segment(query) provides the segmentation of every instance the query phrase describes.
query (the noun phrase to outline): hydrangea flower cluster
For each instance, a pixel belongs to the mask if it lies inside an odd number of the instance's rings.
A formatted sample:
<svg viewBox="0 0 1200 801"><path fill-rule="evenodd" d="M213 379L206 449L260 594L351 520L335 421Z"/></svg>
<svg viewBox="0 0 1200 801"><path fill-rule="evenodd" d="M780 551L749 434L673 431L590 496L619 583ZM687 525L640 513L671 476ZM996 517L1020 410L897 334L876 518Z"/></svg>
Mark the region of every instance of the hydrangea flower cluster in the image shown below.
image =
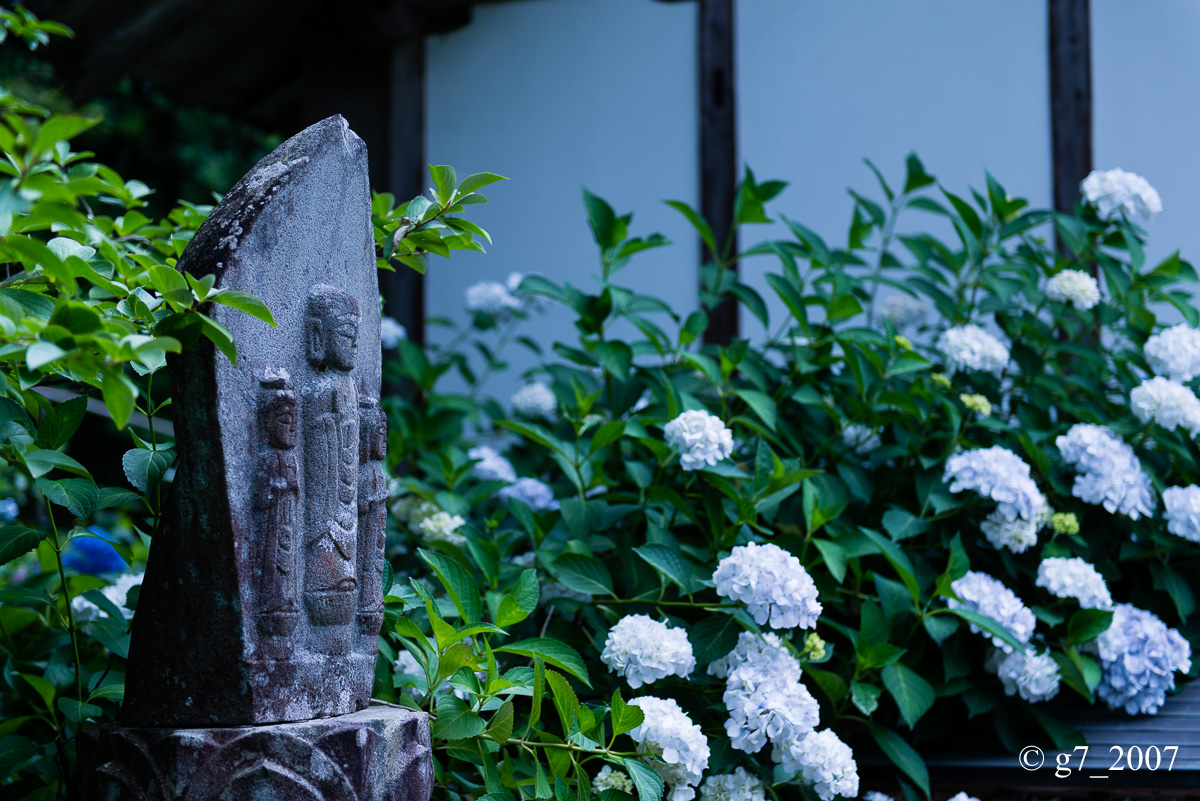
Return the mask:
<svg viewBox="0 0 1200 801"><path fill-rule="evenodd" d="M632 781L624 772L616 771L609 765L605 765L592 781L592 788L597 794L606 790L615 790L630 794L634 793L634 787Z"/></svg>
<svg viewBox="0 0 1200 801"><path fill-rule="evenodd" d="M975 370L994 374L998 376L1003 373L1010 361L1010 354L1008 348L994 336L977 325L969 324L950 328L941 334L935 346L945 355L948 372L952 373L963 370Z"/></svg>
<svg viewBox="0 0 1200 801"><path fill-rule="evenodd" d="M665 765L655 765L655 769L670 787L668 801L691 801L696 795L694 788L707 768L710 751L708 743L699 726L695 724L673 699L660 699L650 695L632 699L629 703L640 707L645 715L641 725L629 732L630 737L662 760Z"/></svg>
<svg viewBox="0 0 1200 801"><path fill-rule="evenodd" d="M635 689L670 675L686 678L697 664L685 629L673 628L644 614L623 616L609 631L600 660L624 679Z"/></svg>
<svg viewBox="0 0 1200 801"><path fill-rule="evenodd" d="M530 419L539 419L551 422L557 419L557 400L552 390L545 384L541 382L534 382L520 389L512 396L511 401L515 410L521 415Z"/></svg>
<svg viewBox="0 0 1200 801"><path fill-rule="evenodd" d="M1200 374L1200 331L1185 324L1181 323L1149 337L1144 348L1144 354L1150 367L1156 374L1165 376L1175 381L1188 382Z"/></svg>
<svg viewBox="0 0 1200 801"><path fill-rule="evenodd" d="M796 556L771 543L759 544L752 542L746 545L734 547L729 555L720 561L712 577L718 594L747 604L748 610L758 624L780 629L814 627L822 610L815 584Z"/></svg>
<svg viewBox="0 0 1200 801"><path fill-rule="evenodd" d="M1130 404L1134 415L1143 423L1152 421L1167 429L1184 428L1194 437L1200 434L1200 401L1192 390L1177 381L1159 376L1145 380L1130 392Z"/></svg>
<svg viewBox="0 0 1200 801"><path fill-rule="evenodd" d="M770 739L779 748L783 744L797 739L812 731L819 721L819 705L801 682L801 670L798 661L782 648L768 648L757 652L749 651L744 661L729 672L723 699L730 715L726 723L726 731L733 747L748 753L757 753Z"/></svg>
<svg viewBox="0 0 1200 801"><path fill-rule="evenodd" d="M945 479L950 482L949 491L955 493L965 490L973 490L997 502L999 507L982 523L981 528L991 544L997 548L1006 547L1016 553L1022 553L1035 543L1038 531L1048 519L1049 509L1044 496L1038 489L1030 474L1030 466L1009 450L998 445L985 449L975 449L954 455L946 462Z"/></svg>
<svg viewBox="0 0 1200 801"><path fill-rule="evenodd" d="M870 791L863 794L864 801L895 801L894 798L878 791Z"/></svg>
<svg viewBox="0 0 1200 801"><path fill-rule="evenodd" d="M468 450L468 457L478 462L472 468L473 474L482 481L503 481L511 483L516 481L516 472L509 460L503 456L490 446L483 445Z"/></svg>
<svg viewBox="0 0 1200 801"><path fill-rule="evenodd" d="M17 501L14 498L8 497L0 500L0 522L7 524L14 522L19 515L20 511Z"/></svg>
<svg viewBox="0 0 1200 801"><path fill-rule="evenodd" d="M1191 646L1176 630L1169 628L1154 614L1128 604L1121 604L1116 607L1111 626L1093 642L1100 658L1102 674L1097 690L1099 696L1113 709L1123 708L1129 714L1155 714L1165 701L1166 692L1174 687L1174 672L1191 670Z"/></svg>
<svg viewBox="0 0 1200 801"><path fill-rule="evenodd" d="M799 772L811 785L821 801L831 801L838 796L853 798L859 794L859 778L853 752L832 730L813 731L802 738L791 741L782 750L780 761L785 770Z"/></svg>
<svg viewBox="0 0 1200 801"><path fill-rule="evenodd" d="M1102 576L1093 565L1078 557L1050 557L1043 560L1039 566L1035 585L1044 588L1059 598L1075 598L1082 609L1111 609L1113 605L1111 595Z"/></svg>
<svg viewBox="0 0 1200 801"><path fill-rule="evenodd" d="M700 789L700 801L766 801L765 786L760 779L746 772L744 768L739 767L731 774L711 775L704 782Z"/></svg>
<svg viewBox="0 0 1200 801"><path fill-rule="evenodd" d="M1098 282L1094 277L1081 270L1063 270L1049 279L1045 294L1052 301L1072 304L1078 311L1086 311L1095 307L1100 302L1100 294Z"/></svg>
<svg viewBox="0 0 1200 801"><path fill-rule="evenodd" d="M1009 632L1014 638L1023 643L1028 643L1033 633L1036 622L1034 615L1014 593L1000 581L989 575L978 571L970 571L950 585L959 600L948 599L949 608L965 608L979 613L993 619ZM1010 653L1014 650L998 636L992 636L992 644L1006 653ZM973 633L986 633L974 624L969 625Z"/></svg>
<svg viewBox="0 0 1200 801"><path fill-rule="evenodd" d="M1164 490L1163 499L1168 529L1171 533L1194 542L1200 542L1200 486L1192 485L1187 487L1171 487Z"/></svg>
<svg viewBox="0 0 1200 801"><path fill-rule="evenodd" d="M948 800L950 801L980 801L980 799L969 795L965 792L960 792Z"/></svg>
<svg viewBox="0 0 1200 801"><path fill-rule="evenodd" d="M1140 175L1116 168L1104 171L1094 170L1081 182L1080 188L1087 202L1096 208L1099 217L1106 220L1113 219L1120 211L1129 217L1147 220L1153 215L1162 211L1161 198L1155 189Z"/></svg>
<svg viewBox="0 0 1200 801"><path fill-rule="evenodd" d="M684 412L664 426L664 438L667 444L679 453L681 468L685 471L702 469L705 465L714 466L733 452L732 431L717 417L703 410L690 410Z"/></svg>
<svg viewBox="0 0 1200 801"><path fill-rule="evenodd" d="M1078 474L1071 493L1087 503L1103 505L1110 513L1127 515L1133 520L1152 515L1155 503L1150 478L1141 467L1132 448L1105 427L1091 424L1076 424L1066 433L1055 440L1065 462L1075 467Z"/></svg>
<svg viewBox="0 0 1200 801"><path fill-rule="evenodd" d="M468 287L465 291L465 302L468 310L492 317L501 317L516 309L520 308L521 304L519 300L513 296L505 285L492 281L483 281Z"/></svg>
<svg viewBox="0 0 1200 801"><path fill-rule="evenodd" d="M897 293L886 298L881 305L881 315L897 328L920 322L925 316L927 312L926 305L919 300L905 293Z"/></svg>
<svg viewBox="0 0 1200 801"><path fill-rule="evenodd" d="M795 661L778 636L773 633L758 634L744 631L739 634L735 648L726 655L710 663L707 669L707 674L720 678L727 678L732 671L751 659L771 661L783 665Z"/></svg>
<svg viewBox="0 0 1200 801"><path fill-rule="evenodd" d="M1049 700L1058 694L1060 685L1060 675L1058 665L1047 650L1037 655L1030 651L1025 653L1015 652L1008 655L999 663L997 673L1007 695L1019 695L1025 702L1036 703Z"/></svg>
<svg viewBox="0 0 1200 801"><path fill-rule="evenodd" d="M852 423L845 426L842 431L842 440L845 445L853 449L855 453L861 456L867 456L882 445L881 435L874 429L866 425L858 423Z"/></svg>
<svg viewBox="0 0 1200 801"><path fill-rule="evenodd" d="M392 317L382 317L380 324L380 334L381 344L384 349L395 349L398 345L400 341L407 339L407 329Z"/></svg>
<svg viewBox="0 0 1200 801"><path fill-rule="evenodd" d="M130 590L142 584L144 573L121 575L110 585L101 590L102 595L117 606L127 620L133 617L133 611L125 607L127 596ZM101 608L81 595L77 595L71 600L72 611L77 623L83 622L99 618L101 614Z"/></svg>
<svg viewBox="0 0 1200 801"><path fill-rule="evenodd" d="M439 510L421 519L417 526L418 531L428 542L439 541L460 547L466 545L466 537L457 531L466 523L464 518L458 515L452 515L444 511Z"/></svg>
<svg viewBox="0 0 1200 801"><path fill-rule="evenodd" d="M535 511L554 510L559 509L559 503L554 497L553 490L545 483L534 478L524 477L518 479L509 487L500 489L499 496L506 500L515 498L525 503Z"/></svg>

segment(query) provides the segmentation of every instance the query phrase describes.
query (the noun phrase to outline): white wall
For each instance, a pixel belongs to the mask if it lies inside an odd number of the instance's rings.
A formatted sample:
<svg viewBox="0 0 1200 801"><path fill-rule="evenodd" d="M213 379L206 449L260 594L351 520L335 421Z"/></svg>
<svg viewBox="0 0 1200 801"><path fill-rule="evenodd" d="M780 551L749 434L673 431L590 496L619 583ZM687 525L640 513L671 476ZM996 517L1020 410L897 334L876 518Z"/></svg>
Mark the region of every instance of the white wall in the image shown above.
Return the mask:
<svg viewBox="0 0 1200 801"><path fill-rule="evenodd" d="M798 2L794 0L741 0L736 21L738 125L742 160L753 168L759 180L776 177L791 184L772 208L818 232L832 246L844 246L853 203L846 191L848 186L877 201L884 197L862 158L871 158L894 189L903 184L905 154L915 149L929 171L955 194L966 195L968 186L983 189L986 168L1013 194L1046 208L1051 204L1051 166L1046 0L843 0L839 2ZM768 298L773 297L761 274L780 271L776 261L760 257L743 265L744 279ZM936 226L936 217L914 211L909 226ZM769 303L773 327L783 320L783 305ZM761 329L752 317L742 333L753 334Z"/></svg>
<svg viewBox="0 0 1200 801"><path fill-rule="evenodd" d="M698 202L698 115L696 95L696 7L694 3L664 4L641 0L525 0L476 7L474 21L463 30L429 40L427 52L427 161L454 165L461 175L487 169L513 179L484 191L493 202L471 208L471 216L494 235L489 254L455 253L449 263L431 256L427 283L427 313L464 320L463 289L483 279L503 281L511 271L538 272L594 293L600 265L581 202L581 186L607 199L619 213L635 211L632 233L662 232L678 244L638 256L617 281L666 300L685 313L696 305L698 245L685 221L661 202L664 198ZM526 325L523 331L545 346L575 336L570 314L557 309ZM505 399L520 384L514 376L489 382L487 392ZM527 368L534 359L519 346L508 351L515 369ZM445 341L445 329L429 327L433 341Z"/></svg>
<svg viewBox="0 0 1200 801"><path fill-rule="evenodd" d="M1143 175L1162 197L1163 211L1146 226L1149 236L1146 257L1151 266L1178 248L1185 259L1200 259L1200 230L1195 223L1200 211L1200 77L1200 4L1183 0L1146 4L1107 0L1091 0L1095 167L1102 169L1117 167Z"/></svg>

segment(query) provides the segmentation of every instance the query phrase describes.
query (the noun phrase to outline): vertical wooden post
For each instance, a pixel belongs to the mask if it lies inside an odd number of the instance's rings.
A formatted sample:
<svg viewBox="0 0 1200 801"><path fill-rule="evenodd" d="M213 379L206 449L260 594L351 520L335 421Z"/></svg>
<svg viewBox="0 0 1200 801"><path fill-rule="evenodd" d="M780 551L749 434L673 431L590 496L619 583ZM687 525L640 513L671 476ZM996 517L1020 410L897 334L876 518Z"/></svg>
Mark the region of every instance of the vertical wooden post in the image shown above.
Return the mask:
<svg viewBox="0 0 1200 801"><path fill-rule="evenodd" d="M701 211L712 227L717 247L724 247L731 231L736 187L736 124L734 98L733 0L699 0L700 137ZM712 311L704 340L710 343L727 344L739 334L738 306L736 302L724 302ZM722 254L712 254L701 244L701 266ZM736 253L738 245L735 241L728 252Z"/></svg>
<svg viewBox="0 0 1200 801"><path fill-rule="evenodd" d="M1052 143L1053 195L1055 210L1071 214L1079 195L1079 184L1093 168L1092 92L1090 40L1090 0L1049 0L1049 59Z"/></svg>

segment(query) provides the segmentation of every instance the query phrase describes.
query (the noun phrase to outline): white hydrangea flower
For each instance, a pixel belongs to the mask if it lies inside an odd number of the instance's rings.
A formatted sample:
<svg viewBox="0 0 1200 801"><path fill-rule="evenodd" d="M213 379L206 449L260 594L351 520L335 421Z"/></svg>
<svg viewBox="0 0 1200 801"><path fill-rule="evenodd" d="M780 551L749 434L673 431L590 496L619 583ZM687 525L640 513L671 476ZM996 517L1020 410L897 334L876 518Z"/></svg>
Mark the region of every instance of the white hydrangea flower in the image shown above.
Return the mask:
<svg viewBox="0 0 1200 801"><path fill-rule="evenodd" d="M1092 646L1100 657L1102 676L1096 692L1112 709L1122 708L1129 714L1155 714L1165 701L1166 692L1175 686L1175 671L1188 672L1191 666L1191 650L1188 641L1153 614L1128 604L1121 604L1116 607L1111 626L1095 640Z"/></svg>
<svg viewBox="0 0 1200 801"><path fill-rule="evenodd" d="M729 714L725 727L733 747L748 753L758 752L769 741L778 744L803 735L813 730L819 721L819 704L799 679L798 666L794 676L790 671L774 672L769 661L750 660L744 663L732 671L728 678L723 698Z"/></svg>
<svg viewBox="0 0 1200 801"><path fill-rule="evenodd" d="M1048 651L1036 655L1031 650L1025 653L1015 652L1008 655L999 663L997 673L1008 696L1018 695L1024 700L1031 703L1036 703L1049 700L1058 694L1060 682L1060 675L1058 665Z"/></svg>
<svg viewBox="0 0 1200 801"><path fill-rule="evenodd" d="M524 417L531 419L540 419L552 422L557 419L557 400L552 390L543 382L534 382L520 389L512 396L511 401L515 410Z"/></svg>
<svg viewBox="0 0 1200 801"><path fill-rule="evenodd" d="M732 774L710 775L700 787L700 801L766 801L765 786L759 778L748 773L742 767L738 767Z"/></svg>
<svg viewBox="0 0 1200 801"><path fill-rule="evenodd" d="M707 669L707 674L720 678L726 678L735 669L750 659L773 661L777 665L786 667L789 663L795 666L797 680L799 676L799 664L774 632L761 634L743 631L739 634L735 648L725 656L711 662Z"/></svg>
<svg viewBox="0 0 1200 801"><path fill-rule="evenodd" d="M524 273L513 271L509 275L506 281L506 288L511 293L517 293L519 287L525 275Z"/></svg>
<svg viewBox="0 0 1200 801"><path fill-rule="evenodd" d="M640 707L644 714L644 722L629 733L630 737L662 760L666 764L653 766L671 789L666 801L691 801L696 795L694 788L707 768L710 751L708 743L699 726L694 723L673 699L660 699L649 695L632 699L629 703Z"/></svg>
<svg viewBox="0 0 1200 801"><path fill-rule="evenodd" d="M1050 557L1043 560L1039 566L1036 585L1044 588L1057 597L1076 599L1082 608L1111 609L1113 605L1111 595L1102 576L1093 565L1078 557Z"/></svg>
<svg viewBox="0 0 1200 801"><path fill-rule="evenodd" d="M521 304L519 300L513 296L505 285L492 281L483 281L468 287L465 291L465 302L468 310L494 317L504 316L513 310L520 308Z"/></svg>
<svg viewBox="0 0 1200 801"><path fill-rule="evenodd" d="M1117 168L1108 170L1093 170L1079 185L1086 201L1097 209L1099 218L1112 219L1121 211L1128 217L1149 220L1152 215L1162 211L1161 198L1155 189L1140 175Z"/></svg>
<svg viewBox="0 0 1200 801"><path fill-rule="evenodd" d="M438 511L421 520L416 526L427 542L442 541L462 548L466 543L466 537L458 532L458 529L466 523L465 519L457 515L452 515L444 511Z"/></svg>
<svg viewBox="0 0 1200 801"><path fill-rule="evenodd" d="M1171 487L1164 490L1163 499L1168 529L1171 533L1194 542L1200 542L1200 486L1192 485L1187 487Z"/></svg>
<svg viewBox="0 0 1200 801"><path fill-rule="evenodd" d="M393 317L382 317L380 324L380 334L381 344L384 349L393 349L397 347L400 341L407 339L407 335L406 328L398 322Z"/></svg>
<svg viewBox="0 0 1200 801"><path fill-rule="evenodd" d="M1047 283L1045 295L1052 301L1072 304L1077 310L1086 311L1095 307L1100 302L1100 292L1097 280L1084 271L1067 269L1055 274Z"/></svg>
<svg viewBox="0 0 1200 801"><path fill-rule="evenodd" d="M635 689L670 675L686 678L697 664L685 629L673 628L644 614L623 616L609 631L600 660L612 671L625 678L631 687Z"/></svg>
<svg viewBox="0 0 1200 801"><path fill-rule="evenodd" d="M981 528L989 543L997 549L1007 548L1014 553L1023 553L1036 543L1041 520L1029 520L1019 517L1008 519L998 509L989 515L981 524Z"/></svg>
<svg viewBox="0 0 1200 801"><path fill-rule="evenodd" d="M1159 376L1145 380L1130 392L1130 406L1135 416L1143 423L1152 421L1167 429L1184 428L1193 438L1200 434L1200 400L1193 391L1179 382Z"/></svg>
<svg viewBox="0 0 1200 801"><path fill-rule="evenodd" d="M511 483L516 482L516 473L510 461L488 445L482 445L468 450L468 458L479 462L472 467L472 473L482 481L503 481Z"/></svg>
<svg viewBox="0 0 1200 801"><path fill-rule="evenodd" d="M822 801L831 801L838 796L854 799L859 793L859 778L853 752L831 729L812 732L803 737L776 748L777 759L788 772L799 772L803 779L812 784L815 792Z"/></svg>
<svg viewBox="0 0 1200 801"><path fill-rule="evenodd" d="M881 315L898 328L919 322L925 317L927 310L925 304L918 299L907 294L900 292L886 298L881 305Z"/></svg>
<svg viewBox="0 0 1200 801"><path fill-rule="evenodd" d="M535 511L554 510L559 509L559 503L554 497L553 490L546 484L536 479L525 477L516 480L513 485L500 490L499 496L506 500L513 498L523 501Z"/></svg>
<svg viewBox="0 0 1200 801"><path fill-rule="evenodd" d="M748 611L759 625L769 625L773 628L813 628L822 610L815 584L796 556L771 543L759 544L752 542L746 545L734 547L730 555L721 560L712 577L718 594L747 604Z"/></svg>
<svg viewBox="0 0 1200 801"><path fill-rule="evenodd" d="M1067 433L1056 438L1056 444L1065 462L1075 467L1077 474L1072 494L1087 503L1101 505L1110 513L1127 515L1133 520L1153 515L1155 501L1150 477L1146 474L1131 447L1105 427L1089 424L1076 424Z"/></svg>
<svg viewBox="0 0 1200 801"><path fill-rule="evenodd" d="M399 647L394 667L394 673L401 674L419 676L425 676L424 671L413 655L405 648Z"/></svg>
<svg viewBox="0 0 1200 801"><path fill-rule="evenodd" d="M609 765L605 765L592 781L592 790L597 793L607 790L615 790L630 794L634 793L634 786L631 780L624 772L616 771Z"/></svg>
<svg viewBox="0 0 1200 801"><path fill-rule="evenodd" d="M981 801L978 798L971 796L964 792L960 792L948 800L950 801Z"/></svg>
<svg viewBox="0 0 1200 801"><path fill-rule="evenodd" d="M1185 324L1181 323L1149 337L1144 347L1144 353L1150 367L1156 374L1165 376L1175 381L1186 382L1200 374L1200 331Z"/></svg>
<svg viewBox="0 0 1200 801"><path fill-rule="evenodd" d="M936 346L946 357L946 366L950 374L962 370L975 370L994 374L998 376L1002 374L1010 362L1010 354L1008 349L1002 342L979 326L973 324L951 327L939 336Z"/></svg>
<svg viewBox="0 0 1200 801"><path fill-rule="evenodd" d="M127 620L133 618L133 611L125 607L129 591L142 583L144 576L143 572L135 574L122 574L110 585L101 589L102 595L117 606ZM101 608L80 594L72 598L72 612L77 623L98 619L102 614Z"/></svg>
<svg viewBox="0 0 1200 801"><path fill-rule="evenodd" d="M1046 500L1031 477L1029 465L1011 451L999 445L990 448L970 450L952 456L947 460L944 478L950 483L949 491L955 493L970 489L999 503L997 513L1007 520L1021 519L1040 524L1048 509Z"/></svg>
<svg viewBox="0 0 1200 801"><path fill-rule="evenodd" d="M664 438L667 444L679 453L681 468L685 471L702 469L705 465L714 466L733 452L732 431L726 427L719 418L703 410L690 410L684 412L664 426Z"/></svg>
<svg viewBox="0 0 1200 801"><path fill-rule="evenodd" d="M882 440L878 431L864 424L852 423L844 427L842 433L842 440L845 445L853 449L855 453L865 457L882 445Z"/></svg>
<svg viewBox="0 0 1200 801"><path fill-rule="evenodd" d="M1029 643L1036 624L1034 615L1015 594L1000 581L982 572L968 571L965 575L953 582L951 587L960 600L948 599L949 608L966 608L991 618L999 624L1021 643ZM1006 653L1011 653L1013 648L998 636L992 636L992 644ZM986 633L974 624L969 625L973 633Z"/></svg>
<svg viewBox="0 0 1200 801"><path fill-rule="evenodd" d="M893 797L887 795L881 792L875 791L869 791L863 795L864 801L896 801Z"/></svg>

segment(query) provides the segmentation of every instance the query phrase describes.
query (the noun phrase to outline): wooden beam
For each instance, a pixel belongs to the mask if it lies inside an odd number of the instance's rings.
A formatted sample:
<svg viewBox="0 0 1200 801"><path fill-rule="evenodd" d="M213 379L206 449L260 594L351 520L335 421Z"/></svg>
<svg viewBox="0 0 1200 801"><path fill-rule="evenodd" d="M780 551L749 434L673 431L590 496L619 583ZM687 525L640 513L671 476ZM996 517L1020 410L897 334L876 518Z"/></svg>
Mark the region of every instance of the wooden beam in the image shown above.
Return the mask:
<svg viewBox="0 0 1200 801"><path fill-rule="evenodd" d="M1079 196L1079 184L1093 168L1092 87L1090 41L1090 0L1049 0L1049 57L1052 147L1053 195L1055 210L1071 214Z"/></svg>
<svg viewBox="0 0 1200 801"><path fill-rule="evenodd" d="M700 141L700 174L701 212L712 227L717 247L724 248L731 234L736 184L736 124L734 99L733 0L699 0ZM716 307L711 314L704 341L726 345L739 335L738 304L727 301ZM712 254L701 244L701 265L708 263L722 254ZM731 242L728 253L737 253L737 243Z"/></svg>

